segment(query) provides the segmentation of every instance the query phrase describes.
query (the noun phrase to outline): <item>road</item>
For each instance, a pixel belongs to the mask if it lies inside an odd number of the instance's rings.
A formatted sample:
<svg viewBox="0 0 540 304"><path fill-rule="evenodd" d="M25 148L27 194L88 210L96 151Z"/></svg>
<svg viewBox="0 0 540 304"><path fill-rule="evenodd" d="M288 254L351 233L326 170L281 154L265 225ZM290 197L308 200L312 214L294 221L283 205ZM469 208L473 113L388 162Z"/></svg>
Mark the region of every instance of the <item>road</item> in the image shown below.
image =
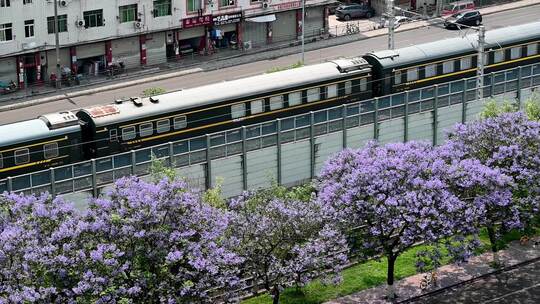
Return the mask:
<svg viewBox="0 0 540 304"><path fill-rule="evenodd" d="M69 100L65 99L53 102L0 113L0 124L4 124L37 117L42 114L71 109L76 109L97 104L109 103L118 98L129 96L138 96L144 89L152 87L160 87L169 91L193 87L260 74L273 67L282 67L293 64L300 59L300 55L291 55L272 60L267 60L211 71L152 82L142 85L101 92L96 94L77 97ZM306 52L305 57L306 64L313 64L340 57L358 56L370 51L381 50L385 49L387 45L387 36L381 36L342 45ZM537 21L540 14L540 5L537 5L484 16L484 24L487 30ZM454 37L465 34L459 31L451 31L435 26L431 26L408 31L395 33L395 48L434 41L441 39Z"/></svg>
<svg viewBox="0 0 540 304"><path fill-rule="evenodd" d="M521 304L532 304L540 303L540 262L538 259L536 262L508 271L495 275L491 275L468 284L433 296L427 297L407 303L424 304L431 303L446 304L474 303L477 304L508 304L512 303Z"/></svg>

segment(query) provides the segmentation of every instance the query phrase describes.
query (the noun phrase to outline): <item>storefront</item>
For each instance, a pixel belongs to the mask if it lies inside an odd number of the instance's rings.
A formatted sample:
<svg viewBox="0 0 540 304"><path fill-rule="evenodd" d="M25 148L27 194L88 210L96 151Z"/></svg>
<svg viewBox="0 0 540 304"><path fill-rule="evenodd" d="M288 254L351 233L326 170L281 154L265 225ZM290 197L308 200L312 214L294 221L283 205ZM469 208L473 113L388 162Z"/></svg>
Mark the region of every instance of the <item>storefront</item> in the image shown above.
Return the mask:
<svg viewBox="0 0 540 304"><path fill-rule="evenodd" d="M9 83L10 81L17 82L17 68L16 61L15 57L11 57L7 58L1 58L0 61L0 81L4 82L5 83Z"/></svg>
<svg viewBox="0 0 540 304"><path fill-rule="evenodd" d="M208 36L207 35L208 30L212 23L212 15L206 15L202 16L187 18L182 20L183 29L177 32L178 48L178 52L180 57L190 55L196 53L203 53L206 49Z"/></svg>
<svg viewBox="0 0 540 304"><path fill-rule="evenodd" d="M237 48L238 43L239 39L239 25L242 18L242 13L240 12L235 13L213 16L212 21L212 27L210 31L210 37L212 44L215 48Z"/></svg>
<svg viewBox="0 0 540 304"><path fill-rule="evenodd" d="M154 65L164 63L167 59L165 55L166 53L166 32L160 32L158 33L146 34L146 39L145 43L146 49L146 64L150 65Z"/></svg>
<svg viewBox="0 0 540 304"><path fill-rule="evenodd" d="M125 68L131 68L140 67L141 63L140 49L141 45L139 36L125 38L112 41L112 60L113 64L116 62L122 62Z"/></svg>
<svg viewBox="0 0 540 304"><path fill-rule="evenodd" d="M105 68L105 42L96 43L76 46L71 48L71 55L72 60L75 59L76 68L72 66L72 72L79 74L90 75L99 75Z"/></svg>

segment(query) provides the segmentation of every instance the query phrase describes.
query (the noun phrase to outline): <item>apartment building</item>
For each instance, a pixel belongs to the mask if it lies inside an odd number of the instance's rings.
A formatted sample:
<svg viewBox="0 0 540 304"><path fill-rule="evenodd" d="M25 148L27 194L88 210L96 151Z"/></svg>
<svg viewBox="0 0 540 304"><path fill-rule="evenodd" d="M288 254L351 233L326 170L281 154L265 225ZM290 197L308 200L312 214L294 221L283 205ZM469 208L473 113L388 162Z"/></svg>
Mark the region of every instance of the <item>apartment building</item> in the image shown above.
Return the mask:
<svg viewBox="0 0 540 304"><path fill-rule="evenodd" d="M61 68L73 73L96 74L103 72L120 62L127 68L162 63L168 60L179 60L192 54L211 54L216 47L244 49L272 43L299 39L302 28L301 1L285 0L58 0L58 15L57 24L60 49L59 56ZM56 71L54 0L0 0L0 80L5 82L14 81L21 87L46 82ZM327 30L328 15L326 5L333 0L306 0L305 31L307 36L319 36Z"/></svg>

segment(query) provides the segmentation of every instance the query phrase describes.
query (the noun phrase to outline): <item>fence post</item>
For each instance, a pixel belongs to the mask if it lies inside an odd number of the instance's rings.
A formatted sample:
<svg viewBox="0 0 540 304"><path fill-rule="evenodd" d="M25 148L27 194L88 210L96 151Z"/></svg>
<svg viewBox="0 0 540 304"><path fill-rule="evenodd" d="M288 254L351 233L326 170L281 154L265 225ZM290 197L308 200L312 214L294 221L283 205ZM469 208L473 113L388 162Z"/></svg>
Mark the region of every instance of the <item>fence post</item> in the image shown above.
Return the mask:
<svg viewBox="0 0 540 304"><path fill-rule="evenodd" d="M491 73L490 74L491 79L490 86L490 91L491 89L490 96L492 98L494 98L495 94L494 90L495 84L495 73L493 72Z"/></svg>
<svg viewBox="0 0 540 304"><path fill-rule="evenodd" d="M407 142L408 140L408 125L409 119L408 115L409 99L409 91L405 91L405 95L404 112L404 142Z"/></svg>
<svg viewBox="0 0 540 304"><path fill-rule="evenodd" d="M277 181L278 185L281 185L282 183L281 161L281 119L278 118L277 121L277 147L276 145L277 151Z"/></svg>
<svg viewBox="0 0 540 304"><path fill-rule="evenodd" d="M342 105L342 147L343 149L347 148L347 120L346 105Z"/></svg>
<svg viewBox="0 0 540 304"><path fill-rule="evenodd" d="M131 155L131 173L132 175L136 175L136 154L134 150L132 150L130 151ZM114 166L113 169L114 171Z"/></svg>
<svg viewBox="0 0 540 304"><path fill-rule="evenodd" d="M206 134L206 158L207 162L206 167L206 189L210 189L212 186L212 172L210 147L211 147L210 135Z"/></svg>
<svg viewBox="0 0 540 304"><path fill-rule="evenodd" d="M54 169L55 168L50 168L50 175L51 189L51 193L52 197L55 197L56 195L55 175Z"/></svg>
<svg viewBox="0 0 540 304"><path fill-rule="evenodd" d="M169 158L169 165L174 171L174 149L173 144L172 142L168 142Z"/></svg>
<svg viewBox="0 0 540 304"><path fill-rule="evenodd" d="M437 145L438 124L438 110L439 86L435 84L434 88L435 92L434 93L434 99L433 118L433 141L432 139L433 146Z"/></svg>
<svg viewBox="0 0 540 304"><path fill-rule="evenodd" d="M378 104L379 99L380 98L376 97L374 99L374 125L373 136L375 140L378 140L379 134L378 127L379 129L378 122Z"/></svg>
<svg viewBox="0 0 540 304"><path fill-rule="evenodd" d="M465 78L463 81L462 104L462 123L464 124L466 121L467 107L466 92L467 92L466 88L467 84L467 80Z"/></svg>
<svg viewBox="0 0 540 304"><path fill-rule="evenodd" d="M7 191L9 192L13 192L13 181L11 176L7 178Z"/></svg>
<svg viewBox="0 0 540 304"><path fill-rule="evenodd" d="M247 179L247 157L246 136L246 126L242 126L242 176L243 190L248 190Z"/></svg>
<svg viewBox="0 0 540 304"><path fill-rule="evenodd" d="M521 92L522 82L522 67L520 66L518 70L517 87L517 92L516 97L518 105L518 110L521 110L522 108L522 102L521 100L522 96Z"/></svg>
<svg viewBox="0 0 540 304"><path fill-rule="evenodd" d="M310 146L310 176L312 180L315 176L315 149L314 128L314 112L310 110L310 140L309 138Z"/></svg>
<svg viewBox="0 0 540 304"><path fill-rule="evenodd" d="M91 165L92 183L92 194L94 198L97 198L98 191L97 178L96 162L95 159L91 159Z"/></svg>

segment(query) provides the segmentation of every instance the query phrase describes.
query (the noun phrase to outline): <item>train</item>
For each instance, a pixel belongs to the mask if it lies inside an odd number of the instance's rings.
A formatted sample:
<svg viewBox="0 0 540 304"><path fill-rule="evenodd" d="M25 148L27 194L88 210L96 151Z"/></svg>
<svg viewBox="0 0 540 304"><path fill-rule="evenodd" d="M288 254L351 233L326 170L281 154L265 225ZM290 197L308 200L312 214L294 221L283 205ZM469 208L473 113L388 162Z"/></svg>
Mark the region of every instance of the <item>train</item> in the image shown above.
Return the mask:
<svg viewBox="0 0 540 304"><path fill-rule="evenodd" d="M145 98L133 97L75 111L66 111L42 115L35 119L8 124L0 125L0 179L85 160L93 159L140 148L274 119L432 85L475 76L477 61L477 34L453 38L391 50L370 52L358 57L333 60L327 62L182 90ZM489 73L524 65L538 63L540 56L540 21L526 24L487 31L485 41L485 72Z"/></svg>

